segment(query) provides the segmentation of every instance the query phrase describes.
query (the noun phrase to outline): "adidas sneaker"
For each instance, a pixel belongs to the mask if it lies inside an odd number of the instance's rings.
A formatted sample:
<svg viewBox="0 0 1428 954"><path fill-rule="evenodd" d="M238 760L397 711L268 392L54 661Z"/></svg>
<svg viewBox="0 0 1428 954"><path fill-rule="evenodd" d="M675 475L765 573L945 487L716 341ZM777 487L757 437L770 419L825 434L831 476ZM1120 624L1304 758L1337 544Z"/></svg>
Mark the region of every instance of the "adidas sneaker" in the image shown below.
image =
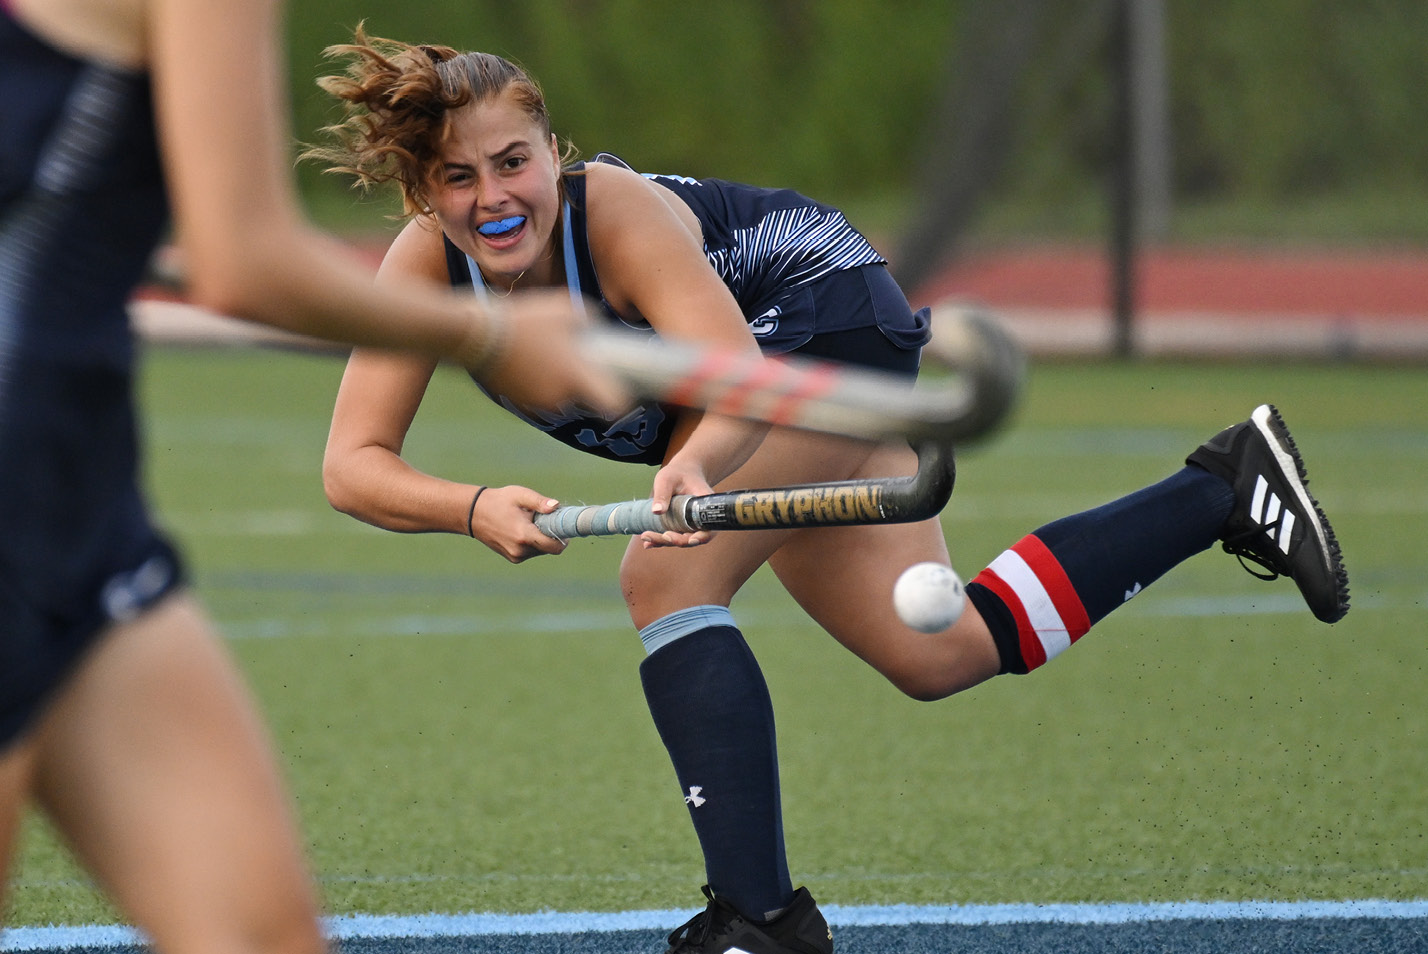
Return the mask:
<svg viewBox="0 0 1428 954"><path fill-rule="evenodd" d="M807 888L799 888L790 904L776 917L767 921L759 921L745 916L725 899L718 896L706 885L703 890L709 902L704 910L670 934L667 954L833 954L832 933Z"/></svg>
<svg viewBox="0 0 1428 954"><path fill-rule="evenodd" d="M1331 624L1343 618L1349 607L1348 579L1338 544L1326 516L1308 490L1304 463L1279 412L1273 405L1260 405L1246 421L1223 430L1186 459L1233 484L1235 505L1221 535L1224 551L1236 555L1252 574L1268 581L1285 575L1295 582L1312 613L1320 620ZM1246 561L1259 565L1265 572L1254 569Z"/></svg>

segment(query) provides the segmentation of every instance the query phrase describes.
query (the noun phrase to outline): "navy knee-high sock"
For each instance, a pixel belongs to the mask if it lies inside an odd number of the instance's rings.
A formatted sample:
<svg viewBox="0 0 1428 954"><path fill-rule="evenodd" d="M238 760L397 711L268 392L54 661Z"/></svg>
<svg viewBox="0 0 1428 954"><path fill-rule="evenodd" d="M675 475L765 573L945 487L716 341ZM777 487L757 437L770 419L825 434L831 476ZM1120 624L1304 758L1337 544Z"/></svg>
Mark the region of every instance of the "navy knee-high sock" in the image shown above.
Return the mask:
<svg viewBox="0 0 1428 954"><path fill-rule="evenodd" d="M967 594L990 628L1002 657L1003 671L1025 673L1040 666L1072 644L1094 624L1183 560L1210 547L1217 540L1234 503L1233 490L1229 483L1192 464L1154 485L1094 509L1055 521L1033 532L1000 556L967 586Z"/></svg>
<svg viewBox="0 0 1428 954"><path fill-rule="evenodd" d="M641 663L640 673L651 714L672 761L704 855L710 887L746 915L758 919L789 904L793 894L784 848L773 710L761 669L738 629L729 624L702 628L664 643Z"/></svg>

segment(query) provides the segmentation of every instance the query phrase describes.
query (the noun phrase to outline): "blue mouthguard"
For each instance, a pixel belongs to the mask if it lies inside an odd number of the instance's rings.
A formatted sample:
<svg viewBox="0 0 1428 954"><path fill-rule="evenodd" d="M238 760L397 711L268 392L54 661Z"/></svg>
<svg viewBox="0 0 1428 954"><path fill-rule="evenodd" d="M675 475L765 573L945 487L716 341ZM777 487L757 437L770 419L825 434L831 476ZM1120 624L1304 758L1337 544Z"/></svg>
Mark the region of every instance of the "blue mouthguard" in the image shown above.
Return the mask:
<svg viewBox="0 0 1428 954"><path fill-rule="evenodd" d="M485 223L478 227L478 231L484 235L500 235L515 229L525 222L525 217L520 215Z"/></svg>

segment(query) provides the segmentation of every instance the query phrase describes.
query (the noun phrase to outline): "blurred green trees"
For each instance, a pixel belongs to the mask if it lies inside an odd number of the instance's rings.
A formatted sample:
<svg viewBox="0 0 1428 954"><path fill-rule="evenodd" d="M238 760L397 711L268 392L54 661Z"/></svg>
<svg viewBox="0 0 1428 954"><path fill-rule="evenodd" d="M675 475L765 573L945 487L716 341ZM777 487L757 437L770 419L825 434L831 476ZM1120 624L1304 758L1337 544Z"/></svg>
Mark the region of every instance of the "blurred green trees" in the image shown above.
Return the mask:
<svg viewBox="0 0 1428 954"><path fill-rule="evenodd" d="M296 133L306 140L333 113L311 80L325 69L320 49L345 39L363 17L373 34L498 52L526 65L545 85L558 133L587 152L615 151L640 168L792 186L894 224L915 199L907 193L925 156L930 121L951 80L974 82L953 62L964 17L978 0L722 0L658 3L647 0L414 0L394 5L358 0L293 0L290 25ZM1422 100L1428 85L1428 4L1414 0L1165 0L1175 198L1178 208L1231 203L1279 214L1311 202L1336 211L1349 230L1380 219L1386 236L1428 241L1428 213L1412 215L1406 209L1428 196L1428 123ZM1018 80L1014 147L994 186L1000 202L1037 207L1050 227L1075 227L1075 208L1093 208L1102 185L1110 109L1104 45L1092 45L1066 67L1059 41L1102 5L1050 1L1037 42L1045 46ZM339 205L342 185L306 169L304 186L321 206Z"/></svg>

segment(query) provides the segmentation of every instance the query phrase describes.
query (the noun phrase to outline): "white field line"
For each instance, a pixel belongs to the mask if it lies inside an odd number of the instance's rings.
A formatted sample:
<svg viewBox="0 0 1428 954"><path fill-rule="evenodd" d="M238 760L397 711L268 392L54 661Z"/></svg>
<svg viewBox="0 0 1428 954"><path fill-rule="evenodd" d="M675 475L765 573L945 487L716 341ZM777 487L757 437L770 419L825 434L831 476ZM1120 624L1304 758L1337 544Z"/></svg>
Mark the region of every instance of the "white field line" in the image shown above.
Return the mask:
<svg viewBox="0 0 1428 954"><path fill-rule="evenodd" d="M827 906L823 913L834 927L928 924L979 925L1039 923L1099 925L1191 920L1258 920L1291 921L1310 919L1428 919L1428 900L1398 901L1367 899L1343 901L1287 902L1262 901L1089 904L1047 904ZM470 914L398 916L356 915L326 919L326 929L332 939L459 937L661 930L689 919L696 911L677 909L618 912L545 912L533 914ZM120 925L9 927L0 938L0 951L33 951L144 944L146 939L134 929Z"/></svg>

